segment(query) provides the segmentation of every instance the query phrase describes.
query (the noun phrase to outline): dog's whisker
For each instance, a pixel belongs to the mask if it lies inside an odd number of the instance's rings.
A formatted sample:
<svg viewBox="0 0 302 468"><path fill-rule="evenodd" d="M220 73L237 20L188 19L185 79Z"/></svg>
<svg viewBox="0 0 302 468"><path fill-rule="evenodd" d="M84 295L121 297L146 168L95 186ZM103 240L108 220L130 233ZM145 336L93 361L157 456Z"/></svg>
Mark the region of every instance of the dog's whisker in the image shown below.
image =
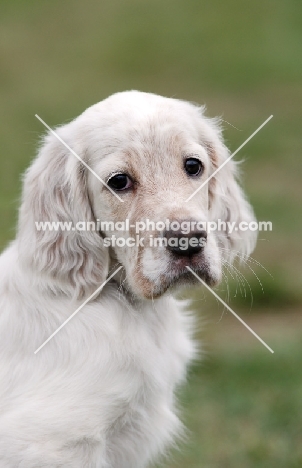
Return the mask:
<svg viewBox="0 0 302 468"><path fill-rule="evenodd" d="M264 270L273 278L272 274L265 268L263 264L251 256L243 256L239 253L237 253L236 256L237 257L252 271L255 276L259 279L253 269L251 269L250 265L247 263L252 263L258 266ZM220 249L226 251L230 251L230 249L222 248L220 246Z"/></svg>
<svg viewBox="0 0 302 468"><path fill-rule="evenodd" d="M243 273L238 270L235 266L226 260L222 260L224 265L228 270L230 274L230 269L235 272L236 276L244 286L243 285L245 294L244 296L245 298L247 297L246 293L245 284L248 286L250 294L251 299L250 310L252 309L253 301L254 301L253 296L253 294L251 286L249 282L243 274ZM236 285L235 298L237 294L237 283L236 281ZM240 287L241 296L242 292Z"/></svg>
<svg viewBox="0 0 302 468"><path fill-rule="evenodd" d="M230 299L230 295L229 284L227 276L224 271L222 271L222 275L225 283L226 285L227 290L226 299L228 303ZM225 307L223 307L220 317L218 321L218 324L221 321L225 313ZM219 303L219 301L215 297L217 303Z"/></svg>
<svg viewBox="0 0 302 468"><path fill-rule="evenodd" d="M227 270L230 275L234 281L236 285L236 292L234 293L237 293L237 283L233 274L230 268L229 267L228 262L227 262L223 260L223 265ZM227 285L227 300L231 299L230 298L230 293L228 277L226 273L222 270L222 274Z"/></svg>
<svg viewBox="0 0 302 468"><path fill-rule="evenodd" d="M256 278L260 286L263 293L264 295L264 290L263 285L260 279L254 270L249 264L249 262L251 263L255 263L255 264L260 266L261 267L272 277L272 276L264 266L254 259L251 258L253 257L250 257L246 259L241 256L240 258L240 262L241 260L253 274ZM220 248L223 250L228 250L226 249ZM242 272L241 275L243 276ZM246 278L245 279L247 282Z"/></svg>
<svg viewBox="0 0 302 468"><path fill-rule="evenodd" d="M239 288L240 293L243 297L243 293L245 293L246 295L245 286L245 281L242 274L239 271L234 265L227 260L223 258L222 262L225 267L227 266L228 267L228 271L233 271L235 275L237 280L236 283L236 295L237 293L237 285Z"/></svg>
<svg viewBox="0 0 302 468"><path fill-rule="evenodd" d="M250 255L244 255L238 251L237 250L233 250L221 247L218 248L222 251L225 251L229 253L236 254L235 257L239 259L239 261L243 261L250 262L255 264L264 270L273 278L272 274L266 269L262 263Z"/></svg>

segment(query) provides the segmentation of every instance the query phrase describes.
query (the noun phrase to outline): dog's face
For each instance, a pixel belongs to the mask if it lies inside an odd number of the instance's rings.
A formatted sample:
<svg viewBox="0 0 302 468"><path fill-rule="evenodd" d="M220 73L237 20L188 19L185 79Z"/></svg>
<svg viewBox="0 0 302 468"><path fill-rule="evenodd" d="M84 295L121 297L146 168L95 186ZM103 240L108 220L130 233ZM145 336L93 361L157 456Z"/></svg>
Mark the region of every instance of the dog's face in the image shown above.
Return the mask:
<svg viewBox="0 0 302 468"><path fill-rule="evenodd" d="M49 258L56 258L56 248L61 258L61 268L69 271L69 279L76 283L81 272L81 286L89 285L102 283L111 266L121 264L124 268L124 284L136 297L151 298L159 296L173 285L195 281L194 276L186 269L187 265L210 285L216 284L221 278L222 258L252 251L256 236L249 231L241 232L207 232L206 222L220 219L231 222L252 221L253 214L236 181L234 164L231 160L215 176L205 183L211 175L228 157L217 123L204 117L200 108L185 102L140 92L127 92L117 94L88 109L78 119L59 130L60 136L85 161L95 174L88 170L53 137L49 138L40 155L28 175L27 185L31 185L31 197L35 207L35 221L46 220L97 221L101 228L99 232L63 233L64 240L58 235L49 246L48 263L51 269ZM73 275L68 252L80 262ZM38 193L34 193L34 181L45 180ZM51 193L53 207L45 201ZM39 246L47 244L44 233ZM117 244L108 248L105 239ZM205 184L192 198L188 199L204 182ZM102 184L95 175L96 173L107 185ZM24 204L28 196L25 185ZM52 181L56 173L57 181Z"/></svg>
<svg viewBox="0 0 302 468"><path fill-rule="evenodd" d="M210 175L212 168L211 155L207 149L207 142L202 141L200 133L200 118L193 106L174 100L161 98L156 96L133 93L115 96L93 110L106 114L106 121L95 119L88 140L95 134L105 135L105 139L100 139L93 150L94 155L90 162L94 171L119 195L123 202L116 197L90 173L88 175L89 185L94 214L99 220L113 222L129 219L130 231L102 231L103 236L129 237L136 241L134 246L114 246L114 254L125 269L127 286L138 296L155 297L163 293L171 285L186 278L195 279L185 266L189 266L200 274L211 284L219 280L221 272L221 264L217 242L213 235L209 235L201 248L183 249L171 248L163 242L155 239L165 239L169 236L183 234L182 238L190 240L190 233L179 233L178 230L166 229L168 219L173 226L182 225L186 222L192 227L195 221L207 221L209 216L209 199L207 186L188 202L185 201ZM204 230L196 230L196 239L205 241ZM147 228L137 232L139 227L143 227L144 222ZM157 223L153 227L147 220ZM155 227L165 225L161 230Z"/></svg>

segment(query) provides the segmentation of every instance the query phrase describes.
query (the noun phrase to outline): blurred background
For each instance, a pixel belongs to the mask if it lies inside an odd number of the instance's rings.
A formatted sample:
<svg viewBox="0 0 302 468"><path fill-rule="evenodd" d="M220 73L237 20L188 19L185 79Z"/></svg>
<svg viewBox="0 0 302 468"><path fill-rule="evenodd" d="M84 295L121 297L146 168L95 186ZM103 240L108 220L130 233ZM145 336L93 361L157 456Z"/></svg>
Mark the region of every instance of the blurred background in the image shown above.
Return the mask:
<svg viewBox="0 0 302 468"><path fill-rule="evenodd" d="M194 365L189 374L188 384L179 394L185 423L188 428L188 440L158 465L170 468L302 467L302 280L301 257L302 222L301 209L302 192L301 121L302 87L302 3L298 0L211 0L111 0L15 1L0 0L1 108L0 145L0 248L4 248L14 236L21 189L21 175L34 156L39 138L45 130L33 115L37 112L51 127L71 120L89 106L118 91L136 89L206 104L208 116L220 115L224 120L224 136L232 152L270 115L275 116L235 157L243 161L243 184L259 220L272 220L273 232L260 232L257 248L246 265L230 272L216 291L276 352L272 355L229 313L212 296L201 289L188 292L200 319L199 335L205 352L203 361Z"/></svg>

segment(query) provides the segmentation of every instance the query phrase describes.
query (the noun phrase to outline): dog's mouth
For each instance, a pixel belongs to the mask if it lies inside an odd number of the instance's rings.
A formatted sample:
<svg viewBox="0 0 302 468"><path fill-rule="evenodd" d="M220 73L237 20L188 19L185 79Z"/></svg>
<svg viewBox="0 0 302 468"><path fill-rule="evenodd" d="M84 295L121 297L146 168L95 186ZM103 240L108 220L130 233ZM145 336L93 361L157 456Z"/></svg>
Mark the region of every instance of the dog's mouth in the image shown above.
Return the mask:
<svg viewBox="0 0 302 468"><path fill-rule="evenodd" d="M196 261L193 257L192 259L186 258L180 258L175 262L171 262L165 272L160 276L160 284L154 285L152 289L152 296L153 298L161 296L163 294L168 290L176 288L198 285L204 282L211 287L215 286L219 281L220 278L212 271L210 265L205 261ZM193 272L203 281L199 281L197 277L191 272Z"/></svg>
<svg viewBox="0 0 302 468"><path fill-rule="evenodd" d="M170 283L168 287L172 287L180 284L187 285L191 285L198 284L198 280L192 272L193 272L203 281L211 287L215 285L219 280L211 271L210 265L206 262L195 264L191 262L186 259L186 262L182 262L183 264L181 267L173 265L170 269L167 275L168 281Z"/></svg>
<svg viewBox="0 0 302 468"><path fill-rule="evenodd" d="M135 291L137 295L146 299L158 298L168 290L190 286L206 284L211 287L215 286L220 281L221 271L221 267L218 257L213 253L204 251L190 256L186 255L181 255L170 252L163 262L163 254L159 251L153 252L150 250L144 252L131 275L128 276L133 280L129 284L130 290Z"/></svg>

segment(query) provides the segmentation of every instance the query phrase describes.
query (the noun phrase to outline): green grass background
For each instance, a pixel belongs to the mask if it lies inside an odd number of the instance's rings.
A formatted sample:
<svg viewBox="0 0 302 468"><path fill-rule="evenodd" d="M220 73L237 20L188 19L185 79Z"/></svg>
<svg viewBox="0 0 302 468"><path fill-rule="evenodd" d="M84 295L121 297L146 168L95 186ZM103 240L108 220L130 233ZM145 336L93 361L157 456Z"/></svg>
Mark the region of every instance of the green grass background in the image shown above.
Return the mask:
<svg viewBox="0 0 302 468"><path fill-rule="evenodd" d="M137 89L207 104L209 116L221 115L224 120L226 142L233 151L272 113L274 118L235 158L243 160L243 182L258 218L273 221L273 231L260 233L252 264L240 270L245 277L229 278L217 290L257 331L276 350L273 356L228 314L222 314L222 307L202 290L191 292L199 319L206 317L202 339L210 349L203 361L192 369L187 387L181 394L186 424L191 432L187 443L166 462L168 467L302 467L301 438L302 417L301 338L302 280L301 257L302 220L301 211L302 186L301 127L302 83L302 3L298 0L211 0L91 0L15 1L0 0L0 120L0 244L1 250L14 236L21 185L21 175L35 154L38 138L45 131L33 115L37 112L50 126L69 121L90 105L117 91Z"/></svg>

